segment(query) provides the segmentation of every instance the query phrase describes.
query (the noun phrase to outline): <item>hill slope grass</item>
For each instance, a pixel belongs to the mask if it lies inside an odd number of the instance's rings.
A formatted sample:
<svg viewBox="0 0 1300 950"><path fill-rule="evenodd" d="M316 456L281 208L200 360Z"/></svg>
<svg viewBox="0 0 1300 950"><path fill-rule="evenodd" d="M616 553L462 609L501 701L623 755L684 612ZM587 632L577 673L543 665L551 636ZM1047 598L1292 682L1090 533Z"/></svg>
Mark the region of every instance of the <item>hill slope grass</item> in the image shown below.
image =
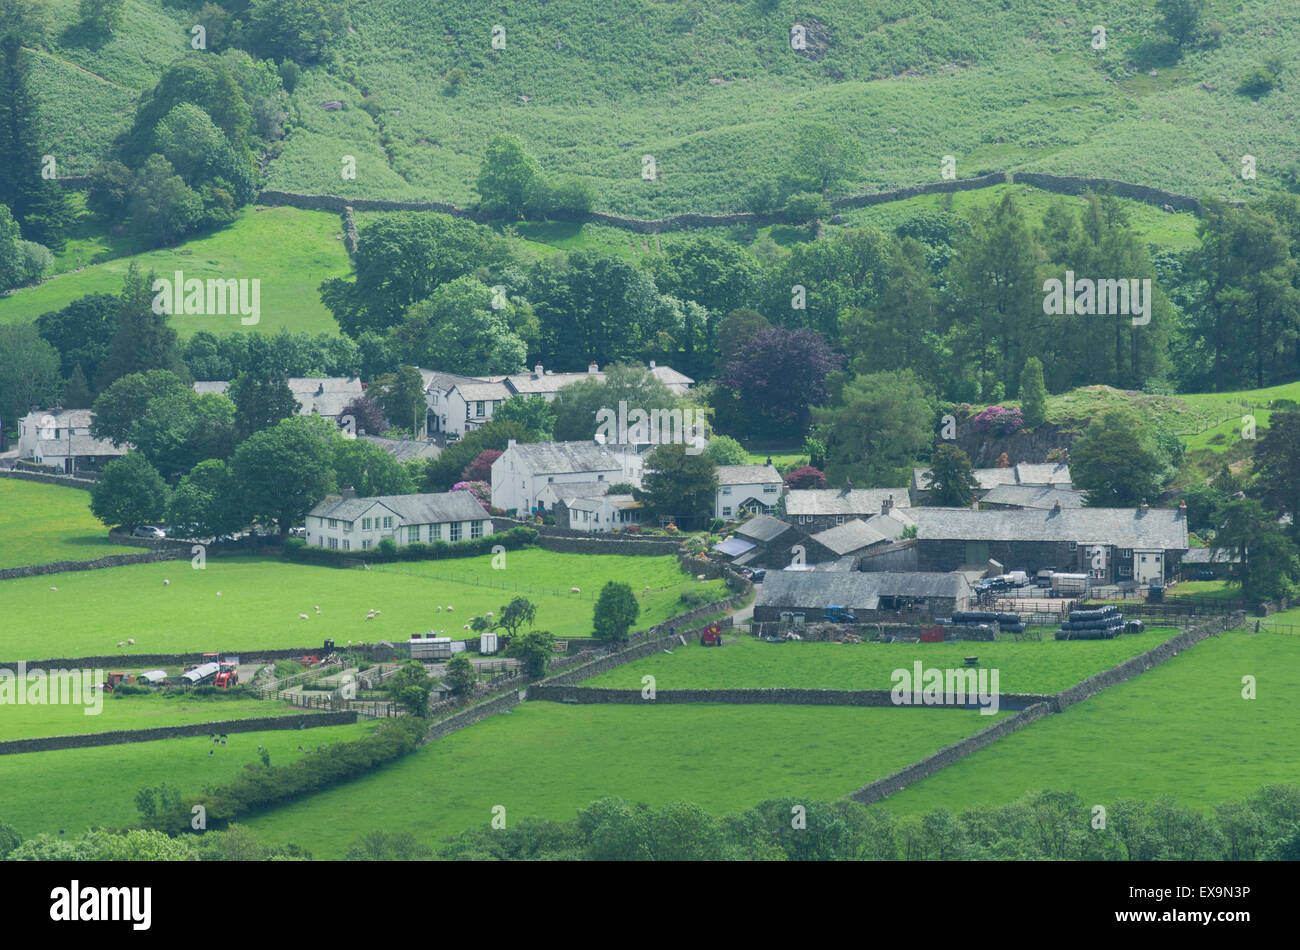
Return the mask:
<svg viewBox="0 0 1300 950"><path fill-rule="evenodd" d="M28 481L8 477L0 479L0 569L70 560L88 560L109 555L139 553L141 548L111 544L106 527L91 514L89 506L90 493L81 489Z"/></svg>

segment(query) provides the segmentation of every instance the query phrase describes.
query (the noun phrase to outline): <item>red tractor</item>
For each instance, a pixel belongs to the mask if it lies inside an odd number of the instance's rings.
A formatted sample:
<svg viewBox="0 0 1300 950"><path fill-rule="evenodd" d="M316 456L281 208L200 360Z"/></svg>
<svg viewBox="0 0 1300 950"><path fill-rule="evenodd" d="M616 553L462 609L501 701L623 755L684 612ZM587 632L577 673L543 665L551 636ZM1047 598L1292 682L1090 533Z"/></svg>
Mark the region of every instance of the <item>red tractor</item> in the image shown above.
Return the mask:
<svg viewBox="0 0 1300 950"><path fill-rule="evenodd" d="M219 663L219 671L215 677L214 684L217 688L226 689L238 685L239 681L236 663L227 660Z"/></svg>
<svg viewBox="0 0 1300 950"><path fill-rule="evenodd" d="M707 647L711 646L720 647L722 644L721 625L717 623L712 623L705 627L704 631L701 637L701 645Z"/></svg>

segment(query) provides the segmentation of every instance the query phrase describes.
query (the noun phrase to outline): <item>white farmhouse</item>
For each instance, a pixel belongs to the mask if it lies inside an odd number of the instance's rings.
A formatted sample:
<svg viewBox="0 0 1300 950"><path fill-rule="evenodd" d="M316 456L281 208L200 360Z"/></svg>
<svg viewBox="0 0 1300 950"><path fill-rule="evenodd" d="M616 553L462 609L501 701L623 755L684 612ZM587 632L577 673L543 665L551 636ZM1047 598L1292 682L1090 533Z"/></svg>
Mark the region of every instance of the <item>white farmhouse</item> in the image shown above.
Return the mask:
<svg viewBox="0 0 1300 950"><path fill-rule="evenodd" d="M633 452L626 452L594 442L555 442L519 444L510 439L507 449L492 465L492 503L494 507L524 515L543 509L543 503L539 496L547 486L568 483L641 484L642 459Z"/></svg>
<svg viewBox="0 0 1300 950"><path fill-rule="evenodd" d="M782 479L775 467L770 465L721 465L716 468L719 486L715 506L715 517L736 521L748 513L768 514L780 499L783 485Z"/></svg>
<svg viewBox="0 0 1300 950"><path fill-rule="evenodd" d="M500 381L473 381L455 382L446 393L446 412L442 427L444 431L459 438L489 421L495 409L511 396L510 390Z"/></svg>
<svg viewBox="0 0 1300 950"><path fill-rule="evenodd" d="M94 415L91 410L48 409L35 411L19 419L18 457L25 461L57 468L67 475L86 468L97 469L116 458L126 454L130 445L115 447L111 442L95 439L89 434Z"/></svg>
<svg viewBox="0 0 1300 950"><path fill-rule="evenodd" d="M350 486L339 495L328 495L308 513L306 520L306 541L309 545L334 550L368 550L387 537L399 545L440 540L450 542L480 538L493 532L489 514L469 492L436 493L367 497L357 497Z"/></svg>
<svg viewBox="0 0 1300 950"><path fill-rule="evenodd" d="M288 377L286 382L298 405L298 414L304 416L317 415L337 421L347 403L365 394L359 377ZM229 381L201 381L194 383L193 389L200 395L211 393L228 395Z"/></svg>

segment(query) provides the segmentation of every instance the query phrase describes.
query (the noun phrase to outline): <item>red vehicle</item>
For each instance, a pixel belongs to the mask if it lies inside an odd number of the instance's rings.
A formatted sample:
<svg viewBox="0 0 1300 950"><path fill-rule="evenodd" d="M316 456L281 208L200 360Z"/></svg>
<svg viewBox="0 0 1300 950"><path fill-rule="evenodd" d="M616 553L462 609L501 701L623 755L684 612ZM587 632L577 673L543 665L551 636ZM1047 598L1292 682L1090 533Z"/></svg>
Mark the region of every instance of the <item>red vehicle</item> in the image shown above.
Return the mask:
<svg viewBox="0 0 1300 950"><path fill-rule="evenodd" d="M107 680L102 685L104 690L108 692L112 692L116 686L122 683L131 684L132 678L128 674L121 672L111 672L107 674Z"/></svg>
<svg viewBox="0 0 1300 950"><path fill-rule="evenodd" d="M715 646L719 647L722 645L721 626L716 623L711 623L705 628L701 638L701 645L706 647L711 646Z"/></svg>
<svg viewBox="0 0 1300 950"><path fill-rule="evenodd" d="M222 661L219 665L220 669L214 681L214 685L218 688L223 689L228 689L232 686L238 685L239 681L237 669L237 665L233 662L227 661Z"/></svg>

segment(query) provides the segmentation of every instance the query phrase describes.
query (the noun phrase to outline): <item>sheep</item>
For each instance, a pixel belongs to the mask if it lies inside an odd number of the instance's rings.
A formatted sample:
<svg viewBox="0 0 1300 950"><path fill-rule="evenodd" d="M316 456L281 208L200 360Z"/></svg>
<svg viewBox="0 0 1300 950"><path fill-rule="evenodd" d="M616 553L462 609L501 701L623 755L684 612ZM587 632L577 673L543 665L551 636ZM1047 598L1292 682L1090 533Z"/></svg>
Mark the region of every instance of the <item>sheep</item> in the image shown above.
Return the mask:
<svg viewBox="0 0 1300 950"><path fill-rule="evenodd" d="M165 578L163 581L164 586L168 586L170 584L170 580Z"/></svg>
<svg viewBox="0 0 1300 950"><path fill-rule="evenodd" d="M570 593L575 594L581 594L581 589L575 586L570 588Z"/></svg>
<svg viewBox="0 0 1300 950"><path fill-rule="evenodd" d="M704 581L706 578L704 574L698 574L700 575L696 575L698 581Z"/></svg>
<svg viewBox="0 0 1300 950"><path fill-rule="evenodd" d="M127 642L129 646L130 645L135 645L135 641L134 638L128 638Z"/></svg>
<svg viewBox="0 0 1300 950"><path fill-rule="evenodd" d="M382 611L380 610L375 610L374 613L376 616L382 613Z"/></svg>
<svg viewBox="0 0 1300 950"><path fill-rule="evenodd" d="M56 591L59 589L55 586L51 586L49 589L52 591Z"/></svg>
<svg viewBox="0 0 1300 950"><path fill-rule="evenodd" d="M489 619L493 618L493 613L491 612L487 612L485 616L488 620Z"/></svg>
<svg viewBox="0 0 1300 950"><path fill-rule="evenodd" d="M463 628L467 631L471 629L471 625L469 624L465 624Z"/></svg>
<svg viewBox="0 0 1300 950"><path fill-rule="evenodd" d="M124 648L126 645L124 641L120 641L116 644L118 648Z"/></svg>
<svg viewBox="0 0 1300 950"><path fill-rule="evenodd" d="M449 612L453 612L454 608L450 605L445 608Z"/></svg>
<svg viewBox="0 0 1300 950"><path fill-rule="evenodd" d="M436 607L436 612L441 612L443 608L442 607L441 605L440 605Z"/></svg>
<svg viewBox="0 0 1300 950"><path fill-rule="evenodd" d="M301 613L298 615L300 619L308 619L308 615L304 613Z"/></svg>
<svg viewBox="0 0 1300 950"><path fill-rule="evenodd" d="M217 591L216 594L217 597L221 597L222 596L222 592L221 591Z"/></svg>

